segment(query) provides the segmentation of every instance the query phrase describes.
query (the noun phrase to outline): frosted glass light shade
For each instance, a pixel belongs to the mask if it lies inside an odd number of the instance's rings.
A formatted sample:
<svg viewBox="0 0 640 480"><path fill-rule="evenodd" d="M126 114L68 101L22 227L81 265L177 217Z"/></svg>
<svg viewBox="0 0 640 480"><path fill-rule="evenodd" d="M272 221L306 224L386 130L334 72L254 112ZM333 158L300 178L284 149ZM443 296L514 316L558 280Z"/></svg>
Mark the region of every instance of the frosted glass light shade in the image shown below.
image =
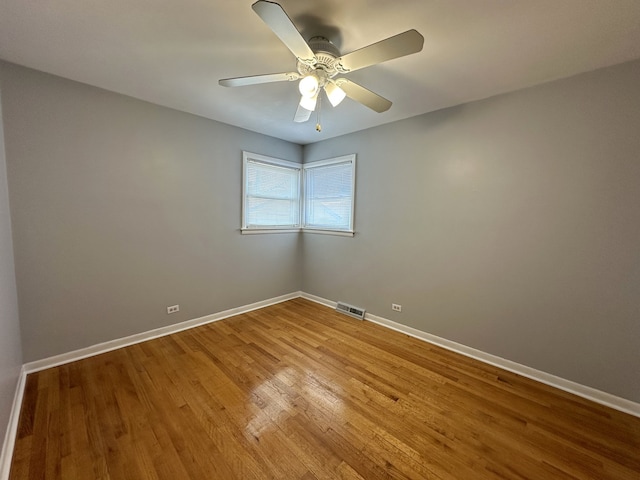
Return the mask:
<svg viewBox="0 0 640 480"><path fill-rule="evenodd" d="M325 90L328 98L333 107L335 107L341 103L344 99L346 97L346 93L339 87L330 80L325 86Z"/></svg>
<svg viewBox="0 0 640 480"><path fill-rule="evenodd" d="M299 85L299 91L303 97L312 97L316 95L319 87L318 77L317 79L315 75L307 75L300 80Z"/></svg>
<svg viewBox="0 0 640 480"><path fill-rule="evenodd" d="M317 95L317 91L316 94L310 97L303 95L301 98L300 102L300 106L310 111L314 111L316 106L318 94Z"/></svg>

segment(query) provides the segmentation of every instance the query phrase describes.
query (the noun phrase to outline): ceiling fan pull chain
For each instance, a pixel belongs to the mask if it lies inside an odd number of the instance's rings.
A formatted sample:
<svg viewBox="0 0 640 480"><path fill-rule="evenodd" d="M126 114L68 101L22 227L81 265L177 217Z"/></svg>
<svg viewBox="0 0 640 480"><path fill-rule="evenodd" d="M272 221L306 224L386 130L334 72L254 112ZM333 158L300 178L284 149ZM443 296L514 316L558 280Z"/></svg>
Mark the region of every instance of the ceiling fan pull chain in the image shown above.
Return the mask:
<svg viewBox="0 0 640 480"><path fill-rule="evenodd" d="M318 100L316 112L317 114L317 121L316 128L317 132L321 132L322 129L321 124L321 112L322 96L318 94Z"/></svg>

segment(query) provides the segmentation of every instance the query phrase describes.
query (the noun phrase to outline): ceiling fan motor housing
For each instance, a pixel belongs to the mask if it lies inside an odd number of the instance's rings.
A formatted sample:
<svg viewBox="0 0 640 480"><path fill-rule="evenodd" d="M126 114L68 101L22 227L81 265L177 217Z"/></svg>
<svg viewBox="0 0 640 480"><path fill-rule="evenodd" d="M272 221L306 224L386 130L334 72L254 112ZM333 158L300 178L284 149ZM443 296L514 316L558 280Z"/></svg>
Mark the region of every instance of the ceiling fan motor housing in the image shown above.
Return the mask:
<svg viewBox="0 0 640 480"><path fill-rule="evenodd" d="M326 38L321 36L315 36L310 39L308 43L316 57L317 61L313 66L308 65L300 61L297 62L297 70L303 77L311 74L315 74L319 80L320 86L323 86L327 81L338 73L336 66L336 60L340 55L338 48Z"/></svg>

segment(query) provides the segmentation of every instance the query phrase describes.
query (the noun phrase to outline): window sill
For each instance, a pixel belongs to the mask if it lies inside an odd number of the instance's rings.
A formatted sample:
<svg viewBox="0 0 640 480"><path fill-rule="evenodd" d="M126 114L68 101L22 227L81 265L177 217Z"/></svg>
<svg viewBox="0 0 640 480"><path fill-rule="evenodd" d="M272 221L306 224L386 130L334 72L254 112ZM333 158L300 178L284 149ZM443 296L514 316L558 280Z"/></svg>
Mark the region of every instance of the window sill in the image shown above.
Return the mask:
<svg viewBox="0 0 640 480"><path fill-rule="evenodd" d="M252 229L241 229L241 235L268 234L291 233L298 233L303 230L299 228L267 229L262 229L254 228Z"/></svg>
<svg viewBox="0 0 640 480"><path fill-rule="evenodd" d="M283 233L307 233L329 235L348 237L354 237L355 232L348 231L332 230L308 228L289 228L277 229L273 228L269 229L263 229L254 228L250 229L240 229L242 235L276 234Z"/></svg>
<svg viewBox="0 0 640 480"><path fill-rule="evenodd" d="M353 237L355 232L352 231L336 230L317 229L313 228L304 228L302 231L305 233L321 234L326 235Z"/></svg>

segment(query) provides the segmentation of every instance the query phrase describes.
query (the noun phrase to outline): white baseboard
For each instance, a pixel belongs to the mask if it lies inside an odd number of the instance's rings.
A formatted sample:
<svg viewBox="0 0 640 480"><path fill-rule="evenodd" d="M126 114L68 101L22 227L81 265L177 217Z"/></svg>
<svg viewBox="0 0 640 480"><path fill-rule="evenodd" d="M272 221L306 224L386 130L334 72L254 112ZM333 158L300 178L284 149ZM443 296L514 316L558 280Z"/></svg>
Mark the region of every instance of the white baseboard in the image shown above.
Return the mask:
<svg viewBox="0 0 640 480"><path fill-rule="evenodd" d="M190 320L110 341L32 362L26 363L24 367L27 374L54 367L104 353L117 349L175 333L244 313L302 296L300 291L257 302Z"/></svg>
<svg viewBox="0 0 640 480"><path fill-rule="evenodd" d="M332 301L304 292L300 292L301 297L306 299L323 305L332 308L336 308L337 304L337 302ZM368 315L367 313L365 317Z"/></svg>
<svg viewBox="0 0 640 480"><path fill-rule="evenodd" d="M9 420L0 455L0 480L8 480L11 466L11 462L17 434L20 412L25 389L26 377L26 372L24 366L21 369L18 379L12 407L10 413Z"/></svg>
<svg viewBox="0 0 640 480"><path fill-rule="evenodd" d="M446 349L503 369L595 402L635 416L640 418L640 404L551 374L469 347L390 320L367 312L364 319L391 329L411 336ZM332 308L336 307L336 302L303 292L301 292L301 297Z"/></svg>

